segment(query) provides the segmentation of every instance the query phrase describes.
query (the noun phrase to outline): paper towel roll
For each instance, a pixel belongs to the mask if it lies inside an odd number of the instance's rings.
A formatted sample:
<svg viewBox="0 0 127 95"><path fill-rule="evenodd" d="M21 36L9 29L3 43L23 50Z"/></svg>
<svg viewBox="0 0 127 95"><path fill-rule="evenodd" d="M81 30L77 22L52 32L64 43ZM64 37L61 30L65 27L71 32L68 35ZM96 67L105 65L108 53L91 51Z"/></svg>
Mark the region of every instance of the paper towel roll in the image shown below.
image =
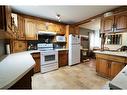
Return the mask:
<svg viewBox="0 0 127 95"><path fill-rule="evenodd" d="M8 43L6 46L6 50L7 54L10 54L10 45Z"/></svg>

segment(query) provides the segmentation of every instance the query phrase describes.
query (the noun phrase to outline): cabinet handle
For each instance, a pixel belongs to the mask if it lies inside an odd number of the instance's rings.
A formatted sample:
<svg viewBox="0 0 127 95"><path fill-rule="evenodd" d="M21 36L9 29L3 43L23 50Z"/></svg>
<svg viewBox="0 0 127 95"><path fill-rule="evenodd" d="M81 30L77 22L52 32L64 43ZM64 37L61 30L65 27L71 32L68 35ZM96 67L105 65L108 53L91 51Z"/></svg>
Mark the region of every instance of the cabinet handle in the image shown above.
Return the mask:
<svg viewBox="0 0 127 95"><path fill-rule="evenodd" d="M111 63L109 63L108 66L108 68L111 68Z"/></svg>

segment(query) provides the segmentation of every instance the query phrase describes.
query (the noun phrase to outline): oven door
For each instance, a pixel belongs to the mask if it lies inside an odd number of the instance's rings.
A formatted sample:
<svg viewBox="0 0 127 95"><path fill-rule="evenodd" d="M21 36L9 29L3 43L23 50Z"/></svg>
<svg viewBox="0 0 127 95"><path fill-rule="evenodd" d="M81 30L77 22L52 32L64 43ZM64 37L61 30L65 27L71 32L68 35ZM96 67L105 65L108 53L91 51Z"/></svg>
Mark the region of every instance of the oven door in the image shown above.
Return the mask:
<svg viewBox="0 0 127 95"><path fill-rule="evenodd" d="M58 63L58 52L56 51L51 51L47 52L41 52L41 65L51 64L54 63Z"/></svg>

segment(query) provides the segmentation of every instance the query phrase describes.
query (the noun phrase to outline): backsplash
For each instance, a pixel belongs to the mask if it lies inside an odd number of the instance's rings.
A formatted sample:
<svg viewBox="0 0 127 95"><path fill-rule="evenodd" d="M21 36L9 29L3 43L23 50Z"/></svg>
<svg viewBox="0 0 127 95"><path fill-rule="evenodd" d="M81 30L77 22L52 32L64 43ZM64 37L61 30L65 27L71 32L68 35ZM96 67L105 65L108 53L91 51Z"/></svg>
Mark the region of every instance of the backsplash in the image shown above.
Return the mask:
<svg viewBox="0 0 127 95"><path fill-rule="evenodd" d="M0 40L0 56L5 55L5 47L4 40Z"/></svg>

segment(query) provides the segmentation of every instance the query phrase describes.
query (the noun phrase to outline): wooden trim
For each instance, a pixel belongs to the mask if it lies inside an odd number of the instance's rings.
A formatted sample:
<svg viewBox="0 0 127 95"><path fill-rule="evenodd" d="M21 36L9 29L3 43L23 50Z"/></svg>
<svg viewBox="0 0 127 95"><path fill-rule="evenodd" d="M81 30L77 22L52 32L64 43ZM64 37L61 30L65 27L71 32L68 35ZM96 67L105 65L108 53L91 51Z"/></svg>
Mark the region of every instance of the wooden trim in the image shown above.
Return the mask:
<svg viewBox="0 0 127 95"><path fill-rule="evenodd" d="M104 14L108 12L111 12L111 10L114 14L119 13L125 11L127 11L127 6L120 6L120 7L107 11L97 15L84 20L73 24L71 24L75 26L79 25L90 22L91 20L102 16Z"/></svg>

